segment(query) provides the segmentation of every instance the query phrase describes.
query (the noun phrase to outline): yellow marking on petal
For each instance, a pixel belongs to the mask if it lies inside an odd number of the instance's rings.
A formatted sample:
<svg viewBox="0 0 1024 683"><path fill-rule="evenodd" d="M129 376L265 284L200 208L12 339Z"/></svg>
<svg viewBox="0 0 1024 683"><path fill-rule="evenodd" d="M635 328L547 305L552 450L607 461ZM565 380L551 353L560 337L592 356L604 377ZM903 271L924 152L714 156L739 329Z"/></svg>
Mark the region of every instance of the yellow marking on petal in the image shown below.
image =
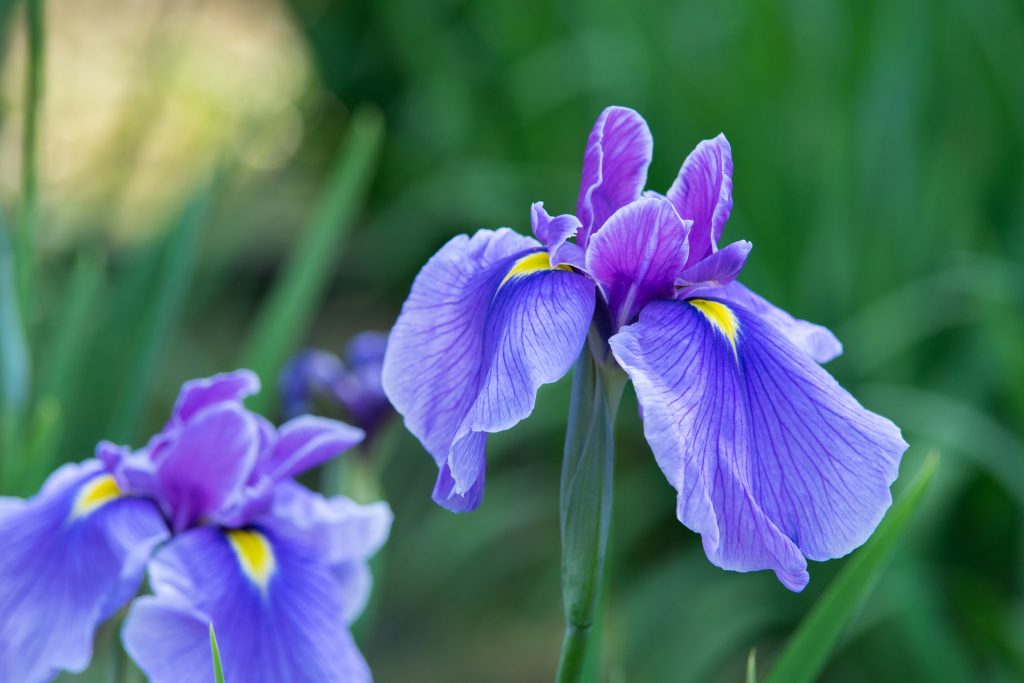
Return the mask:
<svg viewBox="0 0 1024 683"><path fill-rule="evenodd" d="M75 500L71 513L71 518L78 518L90 514L106 504L122 496L121 491L112 475L105 474L89 480L80 490Z"/></svg>
<svg viewBox="0 0 1024 683"><path fill-rule="evenodd" d="M504 285L507 281L514 277L522 277L539 271L558 269L572 271L568 265L562 264L556 267L552 267L549 254L546 250L533 253L529 254L517 260L499 285L499 288Z"/></svg>
<svg viewBox="0 0 1024 683"><path fill-rule="evenodd" d="M713 301L701 299L692 299L687 302L699 310L705 317L731 344L734 354L738 358L737 354L736 339L739 328L739 322L734 312L724 304Z"/></svg>
<svg viewBox="0 0 1024 683"><path fill-rule="evenodd" d="M276 569L276 561L272 547L267 538L258 531L250 529L238 529L226 531L227 537L239 561L241 567L246 576L262 589L266 588L270 578Z"/></svg>

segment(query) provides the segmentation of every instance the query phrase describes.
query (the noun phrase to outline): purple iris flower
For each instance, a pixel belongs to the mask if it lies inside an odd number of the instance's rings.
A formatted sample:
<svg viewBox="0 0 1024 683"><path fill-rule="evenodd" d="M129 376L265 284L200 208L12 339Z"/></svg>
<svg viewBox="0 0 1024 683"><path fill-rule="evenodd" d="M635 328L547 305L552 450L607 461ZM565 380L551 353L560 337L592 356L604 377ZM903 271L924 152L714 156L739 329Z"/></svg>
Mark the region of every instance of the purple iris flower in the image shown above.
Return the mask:
<svg viewBox="0 0 1024 683"><path fill-rule="evenodd" d="M343 357L321 350L306 350L294 356L282 372L280 382L282 411L287 418L313 412L317 399L324 400L341 409L347 417L366 432L366 446L394 413L383 389L381 375L388 334L376 332L363 332L352 338L347 345Z"/></svg>
<svg viewBox="0 0 1024 683"><path fill-rule="evenodd" d="M349 634L349 625L365 604L371 586L367 560L387 538L392 514L385 503L362 506L342 497L328 499L301 486L292 478L361 442L363 431L339 422L310 416L298 417L277 429L241 404L260 387L256 375L246 370L185 383L168 424L138 452L103 441L95 459L59 468L32 500L0 499L0 640L0 680L30 683L49 680L61 670L82 671L89 662L94 629L133 598L147 568L154 595L134 600L121 633L126 651L155 683L209 679L212 669L208 630L211 622L217 632L226 679L242 681L370 681L370 671Z"/></svg>
<svg viewBox="0 0 1024 683"><path fill-rule="evenodd" d="M440 467L433 500L454 511L470 511L480 504L484 488L486 434L508 429L531 413L538 388L565 375L590 337L589 350L607 368L620 368L632 379L641 408L645 434L660 467L677 494L678 520L701 535L708 559L722 568L741 571L773 569L784 586L799 591L808 583L807 561L841 557L866 540L891 502L889 489L906 446L895 424L866 410L819 365L841 353L841 345L827 329L794 318L736 281L751 249L749 241L718 246L732 206L731 148L723 135L700 143L685 161L666 195L644 191L653 140L644 119L632 110L612 106L600 115L587 141L576 215L549 216L540 203L531 210L534 239L505 228L454 237L422 268L392 332L384 364L383 384L389 399Z"/></svg>

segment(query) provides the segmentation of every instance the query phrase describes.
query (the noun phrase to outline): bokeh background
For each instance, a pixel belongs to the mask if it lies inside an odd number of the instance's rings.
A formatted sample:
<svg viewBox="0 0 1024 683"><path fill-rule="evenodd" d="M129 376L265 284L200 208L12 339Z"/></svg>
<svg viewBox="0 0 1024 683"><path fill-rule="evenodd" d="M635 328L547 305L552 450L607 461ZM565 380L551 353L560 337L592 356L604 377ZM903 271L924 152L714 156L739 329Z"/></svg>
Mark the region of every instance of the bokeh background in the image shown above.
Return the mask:
<svg viewBox="0 0 1024 683"><path fill-rule="evenodd" d="M1024 5L1018 0L781 1L559 0L78 0L51 4L46 12L45 85L39 140L39 204L31 294L21 298L26 344L4 319L6 435L0 493L31 494L55 463L86 458L100 437L138 444L163 421L181 381L250 363L264 374L263 409L274 415L276 375L286 355L306 345L337 350L359 330L389 328L420 265L451 236L481 227L529 228L529 203L542 198L553 213L573 211L585 137L601 108L613 103L636 108L649 120L656 142L649 187L665 190L693 145L724 130L735 151L735 204L726 237L754 241L743 281L789 311L834 329L847 349L829 368L867 406L894 419L910 443L897 493L931 450L941 453L939 475L890 567L849 629L824 674L826 681L1024 681L1024 41ZM562 636L557 498L568 384L545 387L533 417L491 441L487 496L479 513L456 517L429 502L435 466L396 421L367 454L397 515L392 539L379 563L375 603L357 631L378 681L550 681ZM765 667L846 560L812 565L809 589L792 595L769 575L724 573L706 562L697 537L674 520L674 497L642 437L635 401L629 389L618 421L615 506L603 624L603 681L740 681L750 648ZM4 231L18 243L27 48L22 3L0 3L0 189ZM24 264L5 258L3 280L22 278ZM106 680L101 660L91 676L68 680Z"/></svg>

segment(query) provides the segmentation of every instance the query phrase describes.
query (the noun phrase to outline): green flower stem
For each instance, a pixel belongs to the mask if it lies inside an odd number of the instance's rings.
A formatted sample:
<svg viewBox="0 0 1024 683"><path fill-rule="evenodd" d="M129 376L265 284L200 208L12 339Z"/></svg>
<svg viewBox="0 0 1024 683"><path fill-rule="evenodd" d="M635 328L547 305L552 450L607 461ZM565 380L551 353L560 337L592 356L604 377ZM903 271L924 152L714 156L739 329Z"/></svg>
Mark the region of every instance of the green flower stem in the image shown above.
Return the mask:
<svg viewBox="0 0 1024 683"><path fill-rule="evenodd" d="M560 510L562 542L562 559L561 576L566 627L557 679L558 683L575 683L582 680L590 636L595 616L609 531L612 499L614 454L613 423L626 378L613 364L598 364L587 347L575 365L562 472Z"/></svg>
<svg viewBox="0 0 1024 683"><path fill-rule="evenodd" d="M32 307L34 303L34 278L36 227L38 219L38 134L44 83L45 31L45 0L27 0L25 4L28 55L25 88L25 115L22 144L22 188L17 251L20 301L26 320L33 320Z"/></svg>

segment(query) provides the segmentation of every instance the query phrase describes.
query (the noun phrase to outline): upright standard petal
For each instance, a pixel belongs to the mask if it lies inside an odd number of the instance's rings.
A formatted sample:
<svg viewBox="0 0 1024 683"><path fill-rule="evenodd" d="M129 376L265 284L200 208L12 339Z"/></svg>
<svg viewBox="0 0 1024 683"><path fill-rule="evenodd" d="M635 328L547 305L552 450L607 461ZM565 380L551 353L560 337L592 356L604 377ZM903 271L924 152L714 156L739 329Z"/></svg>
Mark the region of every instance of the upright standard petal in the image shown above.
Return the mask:
<svg viewBox="0 0 1024 683"><path fill-rule="evenodd" d="M106 473L98 461L93 460L80 464L67 464L55 472L34 499L4 505L0 513L0 656L0 681L35 683L52 679L60 670L83 671L91 659L94 629L132 597L140 584L146 561L155 546L167 537L167 529L156 506L150 501L122 496L112 476Z"/></svg>
<svg viewBox="0 0 1024 683"><path fill-rule="evenodd" d="M584 157L581 183L577 204L577 214L582 224L576 240L580 247L586 249L590 239L614 212L640 197L647 178L647 171L653 154L653 140L647 124L637 112L623 107L609 107L602 112L589 135Z"/></svg>
<svg viewBox="0 0 1024 683"><path fill-rule="evenodd" d="M795 318L784 310L775 306L740 283L733 282L714 295L726 301L747 309L772 326L783 336L818 363L825 363L842 354L842 345L832 332L825 327Z"/></svg>
<svg viewBox="0 0 1024 683"><path fill-rule="evenodd" d="M421 270L391 334L384 365L383 380L385 391L407 426L433 456L440 469L434 500L453 510L464 511L478 506L483 487L485 433L508 429L531 412L538 388L565 375L583 345L595 305L592 281L565 268L551 268L549 257L533 240L504 229L457 237L444 246Z"/></svg>
<svg viewBox="0 0 1024 683"><path fill-rule="evenodd" d="M243 369L219 374L208 378L194 379L187 382L182 386L172 414L172 421L178 424L183 423L205 408L218 403L240 403L247 397L258 393L260 389L259 378L250 370Z"/></svg>
<svg viewBox="0 0 1024 683"><path fill-rule="evenodd" d="M134 601L121 635L126 650L153 683L208 680L212 669L208 625L212 623L216 632L226 681L253 683L358 683L371 680L371 675L347 628L343 583L315 548L259 526L231 531L208 526L190 530L166 545L151 562L149 577L155 595Z"/></svg>
<svg viewBox="0 0 1024 683"><path fill-rule="evenodd" d="M622 208L609 218L603 229L594 236L586 255L587 270L600 285L611 312L614 330L631 321L647 303L656 299L669 299L674 295L676 277L687 258L687 238L688 222L681 221L672 205L666 200L652 197L638 200Z"/></svg>
<svg viewBox="0 0 1024 683"><path fill-rule="evenodd" d="M842 556L867 540L891 502L889 487L896 476L901 456L907 446L895 424L862 408L832 377L752 311L713 300L654 302L642 312L638 323L625 328L609 341L616 358L632 379L643 411L644 431L663 472L678 492L677 515L684 524L702 535L706 555L719 567L741 571L772 569L790 590L801 590L808 581L805 558L821 560Z"/></svg>
<svg viewBox="0 0 1024 683"><path fill-rule="evenodd" d="M752 247L749 241L742 240L731 244L715 252L681 272L676 280L677 287L700 288L717 288L724 287L733 282L742 270Z"/></svg>
<svg viewBox="0 0 1024 683"><path fill-rule="evenodd" d="M364 431L339 421L312 415L304 415L293 419L281 426L278 431L278 438L267 456L257 463L256 474L266 473L276 481L294 477L335 457L359 444L365 437Z"/></svg>
<svg viewBox="0 0 1024 683"><path fill-rule="evenodd" d="M730 146L724 135L720 134L714 139L701 142L686 159L667 195L683 219L693 221L689 242L690 246L687 267L694 265L715 250L732 207L732 180L733 166Z"/></svg>

